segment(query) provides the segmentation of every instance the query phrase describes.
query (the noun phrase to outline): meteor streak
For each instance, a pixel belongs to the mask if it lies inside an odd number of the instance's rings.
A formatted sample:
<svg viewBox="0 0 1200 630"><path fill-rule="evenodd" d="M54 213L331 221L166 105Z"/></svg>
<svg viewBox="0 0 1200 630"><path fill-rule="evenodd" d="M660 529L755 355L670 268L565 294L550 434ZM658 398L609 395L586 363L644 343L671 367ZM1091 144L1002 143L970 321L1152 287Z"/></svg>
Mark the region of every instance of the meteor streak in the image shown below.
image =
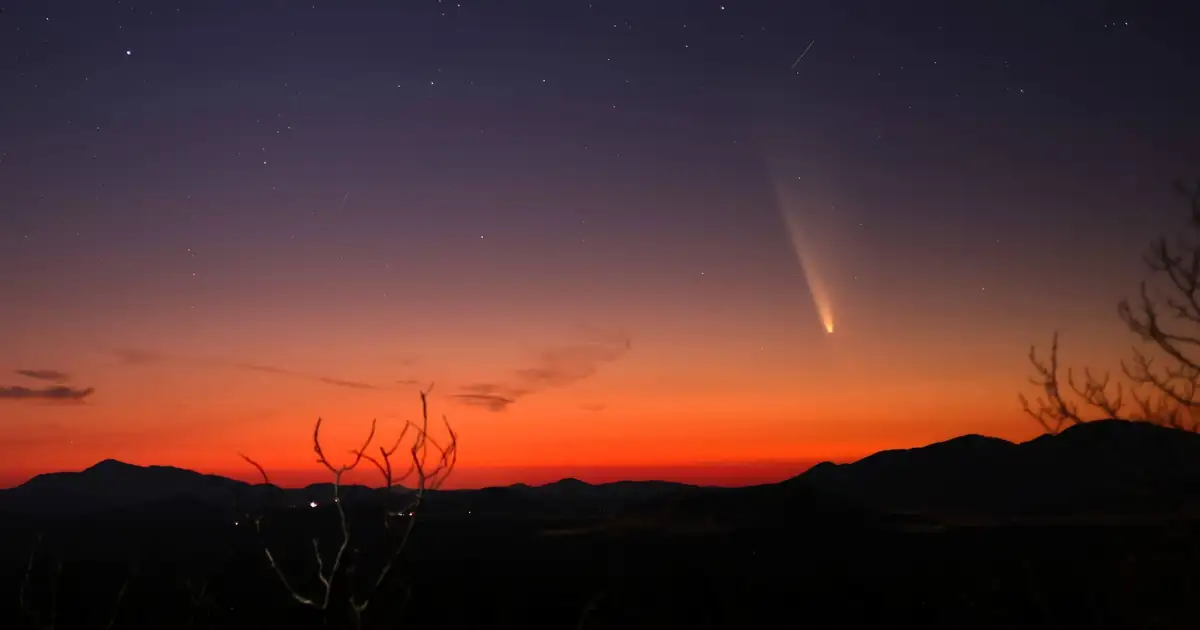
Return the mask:
<svg viewBox="0 0 1200 630"><path fill-rule="evenodd" d="M791 66L791 69L794 70L799 63L815 43L815 40L812 40Z"/></svg>

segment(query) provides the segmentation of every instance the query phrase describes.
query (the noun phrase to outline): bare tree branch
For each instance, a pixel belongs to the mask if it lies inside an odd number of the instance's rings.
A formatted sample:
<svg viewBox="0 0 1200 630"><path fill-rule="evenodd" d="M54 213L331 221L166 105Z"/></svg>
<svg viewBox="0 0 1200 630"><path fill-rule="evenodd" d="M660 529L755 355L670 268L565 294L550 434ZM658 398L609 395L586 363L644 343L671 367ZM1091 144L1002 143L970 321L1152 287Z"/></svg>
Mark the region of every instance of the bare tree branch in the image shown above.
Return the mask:
<svg viewBox="0 0 1200 630"><path fill-rule="evenodd" d="M597 592L594 596L590 598L577 621L576 626L576 630L584 630L593 613L598 609L605 596L605 592Z"/></svg>
<svg viewBox="0 0 1200 630"><path fill-rule="evenodd" d="M189 618L185 628L190 630L195 624L198 615L206 598L209 581L206 577L196 588L190 580L185 582L188 592L189 598L191 605L191 610Z"/></svg>
<svg viewBox="0 0 1200 630"><path fill-rule="evenodd" d="M368 607L372 598L389 577L397 561L406 547L417 518L417 514L427 491L438 489L450 475L457 461L457 436L446 416L442 417L444 427L449 436L449 441L444 448L429 436L428 396L433 386L421 393L421 424L417 427L415 438L409 452L410 466L405 476L416 473L416 485L410 502L399 513L385 509L385 528L390 531L392 517L407 517L407 522L399 542L392 548L383 567L364 593L351 597L351 604L357 615L361 615ZM391 475L391 456L395 450L395 446L390 451L381 448L382 465L376 465L384 474L385 500L390 499L395 482ZM432 444L438 464L430 470L426 464L430 445ZM410 424L405 427L404 434L409 430Z"/></svg>
<svg viewBox="0 0 1200 630"><path fill-rule="evenodd" d="M303 594L283 570L265 541L261 515L252 519L267 561L292 599L305 606L327 613L335 603L347 605L356 625L361 627L363 614L393 571L407 544L421 506L428 491L439 489L453 470L457 461L457 434L443 415L443 424L449 438L444 447L429 434L428 397L431 387L420 393L421 417L420 423L405 422L398 437L388 446L377 446L378 455L368 454L376 435L377 423L374 419L367 436L360 447L350 452L350 462L337 467L329 461L320 440L321 418L316 421L313 433L313 449L319 463L331 473L334 501L340 532L334 557L328 562L322 553L320 538L311 539L317 577L320 587L315 595ZM382 515L387 546L381 567L359 593L348 579L356 570L357 548L350 554L352 535L350 523L342 496L342 479L344 474L357 468L365 460L380 473L383 484L380 490L383 496ZM412 477L414 489L400 488L408 493L408 503L399 510L392 509L391 504L398 491L398 485ZM399 476L393 458L411 434L411 440L406 459L409 465ZM265 486L271 487L270 478L262 466L244 454L240 456L259 472ZM334 602L333 594L341 582L346 582L346 602ZM399 530L393 528L393 519L406 518L405 526ZM390 533L398 533L398 540L391 538Z"/></svg>
<svg viewBox="0 0 1200 630"><path fill-rule="evenodd" d="M113 606L108 624L105 626L105 630L111 630L116 623L128 588L133 577L137 570L135 565L126 576L118 592Z"/></svg>
<svg viewBox="0 0 1200 630"><path fill-rule="evenodd" d="M1068 426L1085 422L1080 414L1078 405L1064 397L1060 384L1058 354L1058 332L1053 334L1049 357L1044 361L1039 358L1035 347L1030 348L1028 358L1037 373L1036 377L1029 380L1042 389L1043 395L1035 400L1036 407L1022 394L1019 399L1025 412L1033 418L1049 433L1057 433ZM1109 399L1107 392L1108 375L1101 384L1088 373L1083 387L1075 385L1070 369L1067 376L1068 385L1089 404L1104 410L1113 409L1112 415L1116 416L1119 411L1121 395L1120 388L1114 399Z"/></svg>
<svg viewBox="0 0 1200 630"><path fill-rule="evenodd" d="M38 534L31 549L22 581L20 586L18 599L20 608L34 626L41 628L53 628L53 623L44 626L34 606L29 603L30 592L32 587L32 576L38 551L42 544L42 535Z"/></svg>
<svg viewBox="0 0 1200 630"><path fill-rule="evenodd" d="M261 512L251 518L258 536L268 563L288 593L300 604L313 607L318 607L317 602L310 598L300 595L290 582L280 567L265 540L262 527L263 516ZM270 479L263 467L255 461L243 454L238 454L245 460L257 469L262 476L264 486L271 487Z"/></svg>
<svg viewBox="0 0 1200 630"><path fill-rule="evenodd" d="M1118 304L1118 316L1130 331L1160 357L1150 356L1145 350L1134 346L1131 359L1121 361L1122 372L1129 385L1115 383L1115 393L1109 394L1110 377L1096 378L1086 369L1084 382L1076 385L1068 369L1067 382L1076 397L1108 418L1121 418L1124 394L1128 392L1137 411L1127 419L1137 419L1192 431L1200 431L1200 179L1192 186L1177 182L1176 189L1188 201L1190 212L1187 233L1180 235L1174 247L1164 238L1157 239L1147 250L1144 259L1153 279L1160 279L1168 295L1152 297L1150 280L1142 282L1137 307L1127 299ZM1029 357L1038 376L1031 381L1043 389L1044 398L1038 398L1034 407L1022 394L1020 400L1025 411L1052 434L1067 426L1088 421L1079 412L1078 405L1066 399L1059 387L1058 366L1058 336L1055 332L1048 362L1041 362L1032 348Z"/></svg>
<svg viewBox="0 0 1200 630"><path fill-rule="evenodd" d="M50 600L45 613L39 612L38 607L30 601L33 584L33 575L39 550L44 546L43 536L39 533L35 538L26 566L25 572L19 590L19 607L33 626L42 630L53 630L57 623L57 603L58 591L60 586L63 563L61 559L53 562L50 574Z"/></svg>

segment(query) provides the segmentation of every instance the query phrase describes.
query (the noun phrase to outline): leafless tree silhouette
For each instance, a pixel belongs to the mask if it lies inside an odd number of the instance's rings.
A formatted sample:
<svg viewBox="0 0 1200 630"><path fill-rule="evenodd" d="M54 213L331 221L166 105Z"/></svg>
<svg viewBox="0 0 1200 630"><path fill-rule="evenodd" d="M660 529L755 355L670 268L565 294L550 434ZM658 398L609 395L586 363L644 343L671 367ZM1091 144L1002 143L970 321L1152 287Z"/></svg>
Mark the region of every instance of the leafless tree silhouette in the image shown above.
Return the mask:
<svg viewBox="0 0 1200 630"><path fill-rule="evenodd" d="M38 565L39 550L45 554L43 537L39 534L32 545L20 586L18 601L20 609L25 616L30 627L40 630L53 630L57 627L59 619L58 615L59 595L63 565L61 558L54 560L47 558L49 565L49 578L48 591L42 599L46 600L40 606L33 600L37 595L33 578ZM118 590L107 621L103 628L110 630L115 626L131 581L136 571L136 566L127 573Z"/></svg>
<svg viewBox="0 0 1200 630"><path fill-rule="evenodd" d="M312 549L319 586L313 593L303 592L297 585L300 577L290 577L281 567L265 539L262 514L252 517L266 560L292 599L302 605L327 614L336 606L347 606L355 627L361 627L364 614L375 596L391 575L407 544L426 493L439 488L453 471L457 460L457 435L446 417L441 417L449 439L443 444L429 435L428 398L432 386L420 393L421 417L419 422L406 421L400 433L390 446L375 444L377 424L373 419L368 435L360 447L350 452L350 462L337 467L327 458L320 440L321 418L316 421L313 433L313 447L317 461L331 473L334 507L340 531L332 558L322 552L320 539L312 538ZM350 520L341 494L343 474L356 469L364 461L373 465L381 475L383 502L382 515L387 549L383 550L383 562L365 582L355 582L351 577L363 578L361 573L356 574L356 553L347 555L352 543ZM270 487L270 477L259 463L245 455L240 455L258 471L265 485ZM409 444L405 464L392 461L407 437ZM334 594L340 582L346 594L340 601L335 601ZM405 500L397 510L393 502L399 495ZM411 489L400 486L407 480L414 484ZM374 446L378 452L373 454L368 451Z"/></svg>
<svg viewBox="0 0 1200 630"><path fill-rule="evenodd" d="M33 582L38 552L42 545L42 536L38 534L31 549L19 590L19 605L31 626L35 628L49 630L55 627L57 616L57 598L62 566L61 561L54 562L51 566L49 604L44 612L32 602L33 592Z"/></svg>
<svg viewBox="0 0 1200 630"><path fill-rule="evenodd" d="M184 585L187 591L190 607L188 619L184 629L189 630L194 627L200 614L203 610L207 600L209 580L207 577L197 582L190 580L185 580Z"/></svg>
<svg viewBox="0 0 1200 630"><path fill-rule="evenodd" d="M1127 299L1118 304L1118 316L1139 339L1144 347L1133 346L1131 359L1121 361L1123 381L1113 382L1109 373L1098 377L1087 369L1078 381L1070 368L1066 370L1065 381L1070 393L1063 392L1058 355L1058 333L1054 333L1048 358L1042 360L1033 346L1028 356L1037 374L1030 381L1043 391L1033 404L1023 395L1019 396L1024 410L1051 434L1098 417L1146 421L1192 431L1200 431L1200 319L1200 178L1192 185L1177 181L1176 190L1191 208L1186 228L1170 242L1165 235L1154 242L1143 257L1151 277L1142 282L1139 299L1134 303ZM1091 415L1080 410L1081 404L1092 411Z"/></svg>

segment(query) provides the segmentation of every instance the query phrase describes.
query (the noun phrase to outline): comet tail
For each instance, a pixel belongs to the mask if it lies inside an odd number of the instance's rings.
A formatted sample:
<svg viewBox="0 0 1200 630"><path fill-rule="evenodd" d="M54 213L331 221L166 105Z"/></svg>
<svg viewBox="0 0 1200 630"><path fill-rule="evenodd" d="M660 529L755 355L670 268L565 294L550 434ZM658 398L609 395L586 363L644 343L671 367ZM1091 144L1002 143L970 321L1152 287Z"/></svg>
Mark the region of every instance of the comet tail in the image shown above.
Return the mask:
<svg viewBox="0 0 1200 630"><path fill-rule="evenodd" d="M803 275L809 288L814 305L825 329L828 334L832 334L834 330L834 319L831 301L825 285L817 273L816 266L805 236L794 213L789 209L780 186L776 182L777 207L786 226L788 235Z"/></svg>

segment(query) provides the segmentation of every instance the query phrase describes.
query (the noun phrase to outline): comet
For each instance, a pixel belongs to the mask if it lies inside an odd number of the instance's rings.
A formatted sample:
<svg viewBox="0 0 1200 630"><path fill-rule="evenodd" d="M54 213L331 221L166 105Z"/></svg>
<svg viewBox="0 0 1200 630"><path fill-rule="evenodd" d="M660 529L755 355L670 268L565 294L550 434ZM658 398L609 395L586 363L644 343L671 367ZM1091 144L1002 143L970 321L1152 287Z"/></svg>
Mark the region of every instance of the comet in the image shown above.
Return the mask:
<svg viewBox="0 0 1200 630"><path fill-rule="evenodd" d="M814 247L822 241L802 228L799 214L785 186L785 182L794 179L794 166L785 168L777 159L780 154L779 147L773 147L780 135L765 127L758 127L756 142L765 173L775 195L775 206L783 222L801 273L807 286L816 312L826 334L833 335L835 328L834 308L827 286L819 273ZM764 119L771 117L771 112L762 108L771 101L763 95L754 107L759 111L755 118ZM792 64L793 71L816 43L812 39ZM792 176L785 176L790 171Z"/></svg>
<svg viewBox="0 0 1200 630"><path fill-rule="evenodd" d="M834 334L834 314L831 300L825 284L818 274L809 241L803 231L795 214L788 209L782 188L776 178L775 187L777 199L777 207L786 227L787 233L799 266L810 292L816 310L827 334Z"/></svg>

